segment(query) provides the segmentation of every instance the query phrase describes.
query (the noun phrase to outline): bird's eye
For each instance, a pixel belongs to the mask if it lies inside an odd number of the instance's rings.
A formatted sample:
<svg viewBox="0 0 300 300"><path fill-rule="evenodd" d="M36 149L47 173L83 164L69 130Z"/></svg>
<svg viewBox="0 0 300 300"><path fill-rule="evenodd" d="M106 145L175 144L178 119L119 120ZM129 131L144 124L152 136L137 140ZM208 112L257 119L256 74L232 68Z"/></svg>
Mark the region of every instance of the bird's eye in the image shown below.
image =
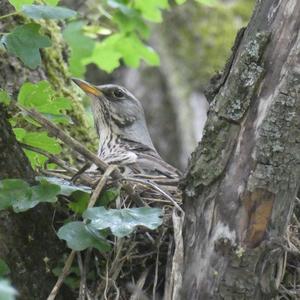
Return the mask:
<svg viewBox="0 0 300 300"><path fill-rule="evenodd" d="M123 98L125 94L124 93L121 89L116 89L113 91L113 95L117 98Z"/></svg>

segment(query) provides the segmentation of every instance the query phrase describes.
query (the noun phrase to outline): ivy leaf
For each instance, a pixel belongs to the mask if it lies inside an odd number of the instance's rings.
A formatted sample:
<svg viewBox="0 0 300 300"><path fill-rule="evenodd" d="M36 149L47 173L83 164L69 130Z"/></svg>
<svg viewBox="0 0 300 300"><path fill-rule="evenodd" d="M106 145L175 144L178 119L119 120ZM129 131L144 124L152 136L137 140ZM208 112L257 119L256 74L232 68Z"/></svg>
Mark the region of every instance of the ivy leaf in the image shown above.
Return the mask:
<svg viewBox="0 0 300 300"><path fill-rule="evenodd" d="M34 207L41 202L48 202L52 203L57 201L57 195L58 195L60 191L60 187L56 185L48 183L47 181L41 181L39 185L32 186L31 189L31 194L30 198L26 199L21 199L13 204L13 208L15 212L22 212Z"/></svg>
<svg viewBox="0 0 300 300"><path fill-rule="evenodd" d="M22 7L22 11L26 16L31 18L34 19L66 19L75 16L77 13L73 10L63 7L56 7L44 5L23 5Z"/></svg>
<svg viewBox="0 0 300 300"><path fill-rule="evenodd" d="M85 193L81 191L75 191L71 196L71 201L68 205L68 206L72 211L76 213L81 214L87 209L90 197L89 194Z"/></svg>
<svg viewBox="0 0 300 300"><path fill-rule="evenodd" d="M35 199L40 202L48 202L52 203L56 202L57 198L55 197L59 194L61 194L61 190L59 186L55 184L49 183L49 182L45 180L41 180L39 184L31 187L32 191L32 199L35 200Z"/></svg>
<svg viewBox="0 0 300 300"><path fill-rule="evenodd" d="M84 35L83 28L86 24L85 22L81 21L75 21L77 22L72 22L67 25L63 32L64 38L70 47L71 49L71 54L69 59L70 71L74 76L82 76L85 71L85 67L86 63L83 62L84 59L91 56L93 52L95 46L95 42L91 38Z"/></svg>
<svg viewBox="0 0 300 300"><path fill-rule="evenodd" d="M5 90L0 89L0 103L4 103L2 104L7 105L9 104L11 100L8 94Z"/></svg>
<svg viewBox="0 0 300 300"><path fill-rule="evenodd" d="M39 180L45 180L49 182L50 183L55 184L59 186L61 190L60 193L61 195L70 196L73 192L78 191L84 192L88 194L90 194L92 190L91 188L86 186L80 185L76 185L69 181L56 177L47 177L41 176L36 178Z"/></svg>
<svg viewBox="0 0 300 300"><path fill-rule="evenodd" d="M83 216L89 223L90 227L99 230L109 228L114 235L118 237L123 237L133 232L136 226L143 226L153 230L162 224L161 213L162 215L162 210L158 208L153 208L147 207L137 208L115 209L111 209L107 210L103 207L95 207L87 209Z"/></svg>
<svg viewBox="0 0 300 300"><path fill-rule="evenodd" d="M60 228L57 234L60 239L66 240L68 247L76 251L81 251L87 248L92 247L104 252L110 250L110 246L102 235L99 233L97 238L89 230L87 225L82 222L77 221L75 222L71 222L65 225Z"/></svg>
<svg viewBox="0 0 300 300"><path fill-rule="evenodd" d="M18 294L15 288L13 288L9 282L9 281L1 279L0 282L0 300L13 300L17 299L14 297Z"/></svg>
<svg viewBox="0 0 300 300"><path fill-rule="evenodd" d="M20 179L5 179L0 181L0 210L6 209L7 208L11 206L18 201L24 201L28 200L31 196L31 191L29 185L24 181Z"/></svg>
<svg viewBox="0 0 300 300"><path fill-rule="evenodd" d="M120 194L120 189L118 188L110 188L101 193L99 204L101 206L107 207L106 206L117 198Z"/></svg>
<svg viewBox="0 0 300 300"><path fill-rule="evenodd" d="M42 181L37 185L31 186L26 182L20 179L5 179L0 181L0 210L5 209L9 207L13 208L15 212L20 212L25 211L35 206L41 202L54 202L58 199L56 197L60 192L60 187L56 185L49 183L46 181Z"/></svg>
<svg viewBox="0 0 300 300"><path fill-rule="evenodd" d="M3 36L0 43L4 44L8 52L15 55L21 59L26 66L32 69L36 68L41 62L41 59L39 49L42 48L51 46L51 41L49 37L40 34L39 31L41 26L37 24L32 23L21 26L18 26L10 33Z"/></svg>
<svg viewBox="0 0 300 300"><path fill-rule="evenodd" d="M23 5L27 4L31 4L35 1L33 0L8 0L15 8L18 12L20 10Z"/></svg>

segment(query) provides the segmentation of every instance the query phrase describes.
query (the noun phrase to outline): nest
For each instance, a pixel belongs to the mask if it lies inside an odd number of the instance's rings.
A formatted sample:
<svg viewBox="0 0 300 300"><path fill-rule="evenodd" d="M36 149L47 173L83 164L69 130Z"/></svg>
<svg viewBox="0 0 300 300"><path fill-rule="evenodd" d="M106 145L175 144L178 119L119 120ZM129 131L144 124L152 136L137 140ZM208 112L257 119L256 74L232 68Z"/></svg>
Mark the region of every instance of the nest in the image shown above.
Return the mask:
<svg viewBox="0 0 300 300"><path fill-rule="evenodd" d="M166 282L165 277L169 278L172 258L174 253L174 232L172 215L180 210L181 194L177 189L178 179L172 179L161 176L137 176L123 177L119 180L114 180L108 177L102 191L117 185L121 186L120 196L114 202L110 203L109 208L154 207L160 207L163 211L163 224L156 230L151 230L141 227L137 228L134 233L127 237L117 238L110 234L108 238L113 247L109 253L102 253L96 250L87 250L77 255L81 276L79 296L81 293L83 299L141 299L161 299L164 294ZM99 173L88 173L78 176L77 180L81 184L89 182L89 186L97 190L97 186L107 175L100 176ZM70 175L67 171L61 170L50 171L40 170L44 174L58 177L71 181Z"/></svg>

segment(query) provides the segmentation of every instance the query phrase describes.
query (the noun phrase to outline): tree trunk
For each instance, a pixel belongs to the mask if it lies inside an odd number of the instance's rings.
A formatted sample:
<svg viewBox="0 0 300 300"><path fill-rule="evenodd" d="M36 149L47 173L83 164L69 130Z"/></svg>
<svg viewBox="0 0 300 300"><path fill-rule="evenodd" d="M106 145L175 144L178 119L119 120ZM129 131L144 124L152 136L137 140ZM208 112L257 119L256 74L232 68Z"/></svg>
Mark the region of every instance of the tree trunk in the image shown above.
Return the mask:
<svg viewBox="0 0 300 300"><path fill-rule="evenodd" d="M17 214L7 210L0 212L0 258L4 260L8 265L10 269L10 279L23 299L45 299L50 291L51 287L55 282L55 278L50 270L57 265L57 257L60 257L63 253L64 248L63 243L58 240L52 226L53 210L50 205L42 205L25 213ZM11 178L20 178L25 180L30 183L34 183L34 173L27 158L16 140L11 127L7 120L6 112L1 104L0 106L0 179Z"/></svg>
<svg viewBox="0 0 300 300"><path fill-rule="evenodd" d="M217 88L214 99L211 105L203 139L193 154L184 185L184 206L186 213L186 220L184 230L184 265L182 299L270 299L275 296L282 277L282 262L284 250L284 234L289 222L299 184L300 166L300 149L299 145L300 129L300 51L300 2L295 0L285 1L266 0L258 2L251 21L235 48L234 59L228 64Z"/></svg>
<svg viewBox="0 0 300 300"><path fill-rule="evenodd" d="M17 214L8 210L0 212L0 258L6 262L10 269L9 277L18 291L20 298L25 300L38 299L46 299L57 279L51 271L58 266L58 260L67 251L64 243L57 238L53 225L54 207L49 204L42 204L24 213ZM48 78L53 87L63 95L71 97L76 94L70 85L66 65L62 55L66 47L60 35L60 31L55 22L49 20L43 29L51 35L56 44L47 49L42 49L43 65L35 70L27 69L16 57L7 54L4 50L0 49L0 88L6 90L15 99L22 84L27 81L34 82ZM17 142L7 118L4 107L0 104L0 179L11 178L21 178L33 184L35 175L28 160ZM86 143L90 143L90 133L85 123L83 109L78 99L73 99L74 111L69 113L76 126L70 126L69 131L77 138ZM23 20L17 17L4 20L0 22L0 32L6 32ZM6 1L0 1L0 9L1 15L11 12L12 6ZM71 299L69 290L63 289L61 293L63 299Z"/></svg>

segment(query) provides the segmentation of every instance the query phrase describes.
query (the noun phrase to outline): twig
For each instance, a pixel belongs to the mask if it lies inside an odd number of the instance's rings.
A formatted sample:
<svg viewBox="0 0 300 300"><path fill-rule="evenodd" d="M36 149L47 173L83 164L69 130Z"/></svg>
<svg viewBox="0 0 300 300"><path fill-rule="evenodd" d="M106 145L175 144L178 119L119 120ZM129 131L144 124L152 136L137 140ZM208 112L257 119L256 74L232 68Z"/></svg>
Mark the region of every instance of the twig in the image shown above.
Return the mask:
<svg viewBox="0 0 300 300"><path fill-rule="evenodd" d="M56 283L47 299L48 300L54 300L64 280L68 274L72 264L76 251L72 250L69 256L68 257L62 272L59 277ZM105 172L99 181L89 201L88 208L90 208L94 206L103 188L104 187L109 176L116 168L116 166L112 165L110 165Z"/></svg>
<svg viewBox="0 0 300 300"><path fill-rule="evenodd" d="M54 170L53 171L41 169L42 170L39 170L40 173L45 175L50 176L57 177L65 180L70 181L71 177L67 175L59 173Z"/></svg>
<svg viewBox="0 0 300 300"><path fill-rule="evenodd" d="M27 114L45 128L46 128L49 133L58 138L64 143L85 157L90 161L97 165L97 166L103 173L108 168L108 164L101 160L98 156L93 153L80 143L66 133L56 125L50 121L41 114L33 109L29 109L25 108L18 104L16 105L19 109ZM118 169L115 169L113 174L112 174L115 179L120 179L122 177Z"/></svg>
<svg viewBox="0 0 300 300"><path fill-rule="evenodd" d="M62 272L59 277L56 283L47 299L48 300L54 300L64 280L67 276L71 267L73 261L76 253L76 251L72 250L67 259L65 263L65 265Z"/></svg>
<svg viewBox="0 0 300 300"><path fill-rule="evenodd" d="M127 181L136 182L148 186L157 191L165 197L174 204L175 207L183 214L184 214L184 212L183 210L171 196L172 195L170 195L155 184L147 180L138 179L129 177L128 177L121 179Z"/></svg>
<svg viewBox="0 0 300 300"><path fill-rule="evenodd" d="M59 166L72 174L76 173L78 171L76 168L69 166L66 162L52 154L51 154L44 150L33 146L22 143L18 143L20 144L22 148L38 153L45 156L52 162L53 162Z"/></svg>
<svg viewBox="0 0 300 300"><path fill-rule="evenodd" d="M160 242L157 247L156 259L155 266L155 274L153 286L152 295L152 299L155 300L156 298L156 290L158 278L158 268L159 262L160 246Z"/></svg>
<svg viewBox="0 0 300 300"><path fill-rule="evenodd" d="M116 170L117 166L115 165L109 165L108 167L101 178L90 199L88 206L88 208L90 208L94 206L100 194L108 179L111 174Z"/></svg>
<svg viewBox="0 0 300 300"><path fill-rule="evenodd" d="M78 264L80 271L80 284L78 300L85 300L86 292L86 272L85 274L82 258L80 252L77 252L77 258Z"/></svg>
<svg viewBox="0 0 300 300"><path fill-rule="evenodd" d="M14 11L16 12L12 12L5 15L0 16L0 20L8 17L20 14L20 12Z"/></svg>

